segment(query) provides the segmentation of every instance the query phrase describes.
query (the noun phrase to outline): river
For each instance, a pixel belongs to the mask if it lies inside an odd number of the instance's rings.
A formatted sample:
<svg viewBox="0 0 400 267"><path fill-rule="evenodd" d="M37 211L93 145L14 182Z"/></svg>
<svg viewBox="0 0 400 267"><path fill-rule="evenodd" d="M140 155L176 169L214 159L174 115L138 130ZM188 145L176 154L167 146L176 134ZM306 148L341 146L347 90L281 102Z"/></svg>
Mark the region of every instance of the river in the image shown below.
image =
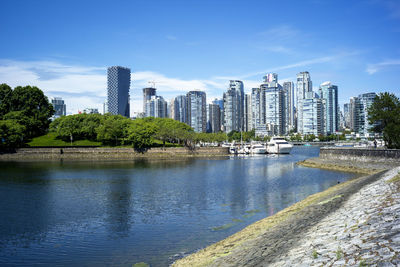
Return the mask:
<svg viewBox="0 0 400 267"><path fill-rule="evenodd" d="M0 162L0 266L130 266L143 261L153 266L166 266L183 255L197 250L237 232L253 222L273 214L313 193L319 192L355 176L354 174L316 169L297 166L295 162L319 155L319 147L295 147L290 155L264 155L251 157L191 158L183 160L146 160L103 162Z"/></svg>

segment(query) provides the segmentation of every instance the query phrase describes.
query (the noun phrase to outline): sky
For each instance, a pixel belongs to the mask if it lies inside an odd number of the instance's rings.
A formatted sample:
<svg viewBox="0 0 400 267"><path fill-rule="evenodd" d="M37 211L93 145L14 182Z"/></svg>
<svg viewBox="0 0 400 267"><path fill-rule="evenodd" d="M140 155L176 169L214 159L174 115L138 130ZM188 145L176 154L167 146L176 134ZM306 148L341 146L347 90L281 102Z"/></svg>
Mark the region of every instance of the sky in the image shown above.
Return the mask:
<svg viewBox="0 0 400 267"><path fill-rule="evenodd" d="M44 1L1 0L0 45L0 83L6 83L13 87L27 85L38 86L49 98L62 96L67 106L67 114L72 114L87 108L98 108L102 112L102 105L107 97L107 67L117 65L131 68L131 114L142 111L142 88L151 86L154 80L157 93L167 100L192 90L206 91L208 103L215 98L221 98L231 79L243 80L246 93L259 86L265 74L271 72L277 73L279 82L295 81L297 72L309 71L315 91L324 81L330 81L339 87L339 104L347 103L350 97L369 92L390 92L400 96L399 82L400 66L400 0L354 0L254 1L215 0L121 1L85 0Z"/></svg>

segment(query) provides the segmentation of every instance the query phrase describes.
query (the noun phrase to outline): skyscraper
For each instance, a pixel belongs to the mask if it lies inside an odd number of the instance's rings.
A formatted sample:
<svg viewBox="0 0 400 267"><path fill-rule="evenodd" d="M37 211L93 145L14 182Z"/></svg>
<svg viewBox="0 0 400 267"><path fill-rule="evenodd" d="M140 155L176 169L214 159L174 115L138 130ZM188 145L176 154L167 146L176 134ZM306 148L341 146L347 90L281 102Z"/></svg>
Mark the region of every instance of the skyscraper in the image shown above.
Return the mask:
<svg viewBox="0 0 400 267"><path fill-rule="evenodd" d="M297 95L296 99L297 117L297 122L298 132L302 134L303 124L303 100L308 92L312 92L312 83L309 72L305 71L307 72L301 72L297 74L297 80L296 87Z"/></svg>
<svg viewBox="0 0 400 267"><path fill-rule="evenodd" d="M319 90L319 96L322 100L323 108L323 119L324 123L323 132L324 135L328 135L333 134L339 130L339 115L338 92L338 87L335 85L333 85L328 81L321 84Z"/></svg>
<svg viewBox="0 0 400 267"><path fill-rule="evenodd" d="M143 111L146 115L146 102L150 100L152 96L155 96L156 94L156 88L148 87L150 88L143 88Z"/></svg>
<svg viewBox="0 0 400 267"><path fill-rule="evenodd" d="M154 95L149 98L151 99L146 101L146 112L145 116L148 117L162 118L166 118L167 116L167 103L164 99L163 97Z"/></svg>
<svg viewBox="0 0 400 267"><path fill-rule="evenodd" d="M350 126L350 103L345 103L343 107L344 124L345 128L349 128Z"/></svg>
<svg viewBox="0 0 400 267"><path fill-rule="evenodd" d="M209 104L209 120L210 132L214 133L218 133L221 129L221 124L220 119L221 117L220 112L220 108L218 104Z"/></svg>
<svg viewBox="0 0 400 267"><path fill-rule="evenodd" d="M251 131L253 129L252 124L252 110L251 99L251 95L249 94L245 94L244 113L244 128L243 130L247 132L247 131Z"/></svg>
<svg viewBox="0 0 400 267"><path fill-rule="evenodd" d="M283 85L283 89L285 97L285 106L286 124L287 128L286 132L289 133L290 131L295 129L296 122L295 121L295 109L294 86L293 82L284 82Z"/></svg>
<svg viewBox="0 0 400 267"><path fill-rule="evenodd" d="M263 99L264 99L262 108L265 110L265 123L268 129L271 129L271 135L282 135L286 133L285 109L284 92L282 86L278 82L278 75L275 73L268 73L264 78L264 83L260 87Z"/></svg>
<svg viewBox="0 0 400 267"><path fill-rule="evenodd" d="M55 111L54 116L54 118L57 118L61 116L65 116L66 114L66 106L63 99L59 97L54 97L51 101L51 102L53 106Z"/></svg>
<svg viewBox="0 0 400 267"><path fill-rule="evenodd" d="M225 92L223 96L224 104L224 127L226 132L228 133L232 131L242 131L244 123L244 95L243 82L236 80L231 80L227 92Z"/></svg>
<svg viewBox="0 0 400 267"><path fill-rule="evenodd" d="M112 66L107 69L107 92L108 96L107 100L108 104L108 112L115 115L121 115L129 118L130 114L129 94L131 78L130 73L130 69L125 67L117 66Z"/></svg>
<svg viewBox="0 0 400 267"><path fill-rule="evenodd" d="M301 100L302 104L302 127L300 130L301 133L305 135L313 134L316 136L323 133L323 111L322 100L313 92L307 92L304 99Z"/></svg>
<svg viewBox="0 0 400 267"><path fill-rule="evenodd" d="M260 125L264 125L265 129L264 113L261 107L262 107L262 97L260 88L252 88L251 95L251 102L252 122L252 128L255 129L259 127Z"/></svg>
<svg viewBox="0 0 400 267"><path fill-rule="evenodd" d="M193 128L195 132L206 132L207 122L206 96L206 93L202 91L189 91L187 94L187 103L188 109L187 107L188 117L188 124Z"/></svg>
<svg viewBox="0 0 400 267"><path fill-rule="evenodd" d="M186 123L188 122L187 100L187 97L184 95L182 95L175 97L173 100L173 107L171 105L171 114L172 112L174 116L172 118L178 121Z"/></svg>
<svg viewBox="0 0 400 267"><path fill-rule="evenodd" d="M350 122L352 130L359 134L363 134L364 136L368 136L374 126L369 123L368 118L368 110L374 101L377 93L370 93L362 94L357 97L352 97L350 100Z"/></svg>
<svg viewBox="0 0 400 267"><path fill-rule="evenodd" d="M224 103L223 99L219 99L215 98L212 102L212 104L215 104L219 106L220 110L220 118L221 130L224 131Z"/></svg>

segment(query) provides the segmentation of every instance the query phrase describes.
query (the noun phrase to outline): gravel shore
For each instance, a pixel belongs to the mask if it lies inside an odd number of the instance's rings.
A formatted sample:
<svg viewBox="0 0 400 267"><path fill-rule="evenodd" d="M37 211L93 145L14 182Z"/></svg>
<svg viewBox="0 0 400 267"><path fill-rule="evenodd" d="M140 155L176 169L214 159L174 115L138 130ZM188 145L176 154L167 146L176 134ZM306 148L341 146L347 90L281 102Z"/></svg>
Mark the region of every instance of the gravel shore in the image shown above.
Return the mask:
<svg viewBox="0 0 400 267"><path fill-rule="evenodd" d="M315 159L304 163L314 165L311 167L322 167L317 165L325 164L325 168L337 169L365 173L372 173L333 187L323 192L313 195L298 203L272 216L255 223L228 238L175 262L173 266L369 266L400 266L400 180L398 174L400 170L399 163L382 164L330 161L330 166L326 166L325 162Z"/></svg>

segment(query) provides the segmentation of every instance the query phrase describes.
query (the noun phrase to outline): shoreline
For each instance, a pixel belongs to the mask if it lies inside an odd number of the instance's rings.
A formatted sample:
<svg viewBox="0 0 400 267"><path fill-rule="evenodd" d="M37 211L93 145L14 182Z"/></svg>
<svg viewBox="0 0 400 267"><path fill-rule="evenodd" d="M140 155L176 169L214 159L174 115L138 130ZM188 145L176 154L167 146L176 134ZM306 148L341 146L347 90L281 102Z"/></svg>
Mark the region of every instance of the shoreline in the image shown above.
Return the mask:
<svg viewBox="0 0 400 267"><path fill-rule="evenodd" d="M314 194L271 216L260 220L248 226L242 230L222 240L174 262L172 266L257 266L262 265L283 266L289 262L293 265L307 265L318 264L318 266L333 263L340 260L334 258L335 253L329 255L327 251L320 251L310 246L300 252L299 248L311 238L304 238L304 234L316 233L325 237L327 233L319 233L318 229L325 229L323 224L328 224L324 220L338 212L342 214L343 206L348 205L349 201L361 191L366 190L378 183L381 188L384 179L389 180L386 174L392 172L392 176L396 176L395 166L400 166L399 162L384 163L371 161L362 163L354 161L338 160L313 158L297 163L302 166L357 173L365 175L334 186L322 192ZM354 264L363 263L365 256L354 260ZM372 200L368 198L363 204L366 209ZM328 228L332 228L344 219L340 218ZM339 251L343 257L350 255ZM323 258L321 254L326 254L329 258ZM299 255L304 256L301 260ZM395 194L394 190L389 192ZM398 244L400 249L400 238ZM398 207L400 213L400 203ZM305 256L300 253L308 254ZM368 263L373 262L369 259Z"/></svg>

